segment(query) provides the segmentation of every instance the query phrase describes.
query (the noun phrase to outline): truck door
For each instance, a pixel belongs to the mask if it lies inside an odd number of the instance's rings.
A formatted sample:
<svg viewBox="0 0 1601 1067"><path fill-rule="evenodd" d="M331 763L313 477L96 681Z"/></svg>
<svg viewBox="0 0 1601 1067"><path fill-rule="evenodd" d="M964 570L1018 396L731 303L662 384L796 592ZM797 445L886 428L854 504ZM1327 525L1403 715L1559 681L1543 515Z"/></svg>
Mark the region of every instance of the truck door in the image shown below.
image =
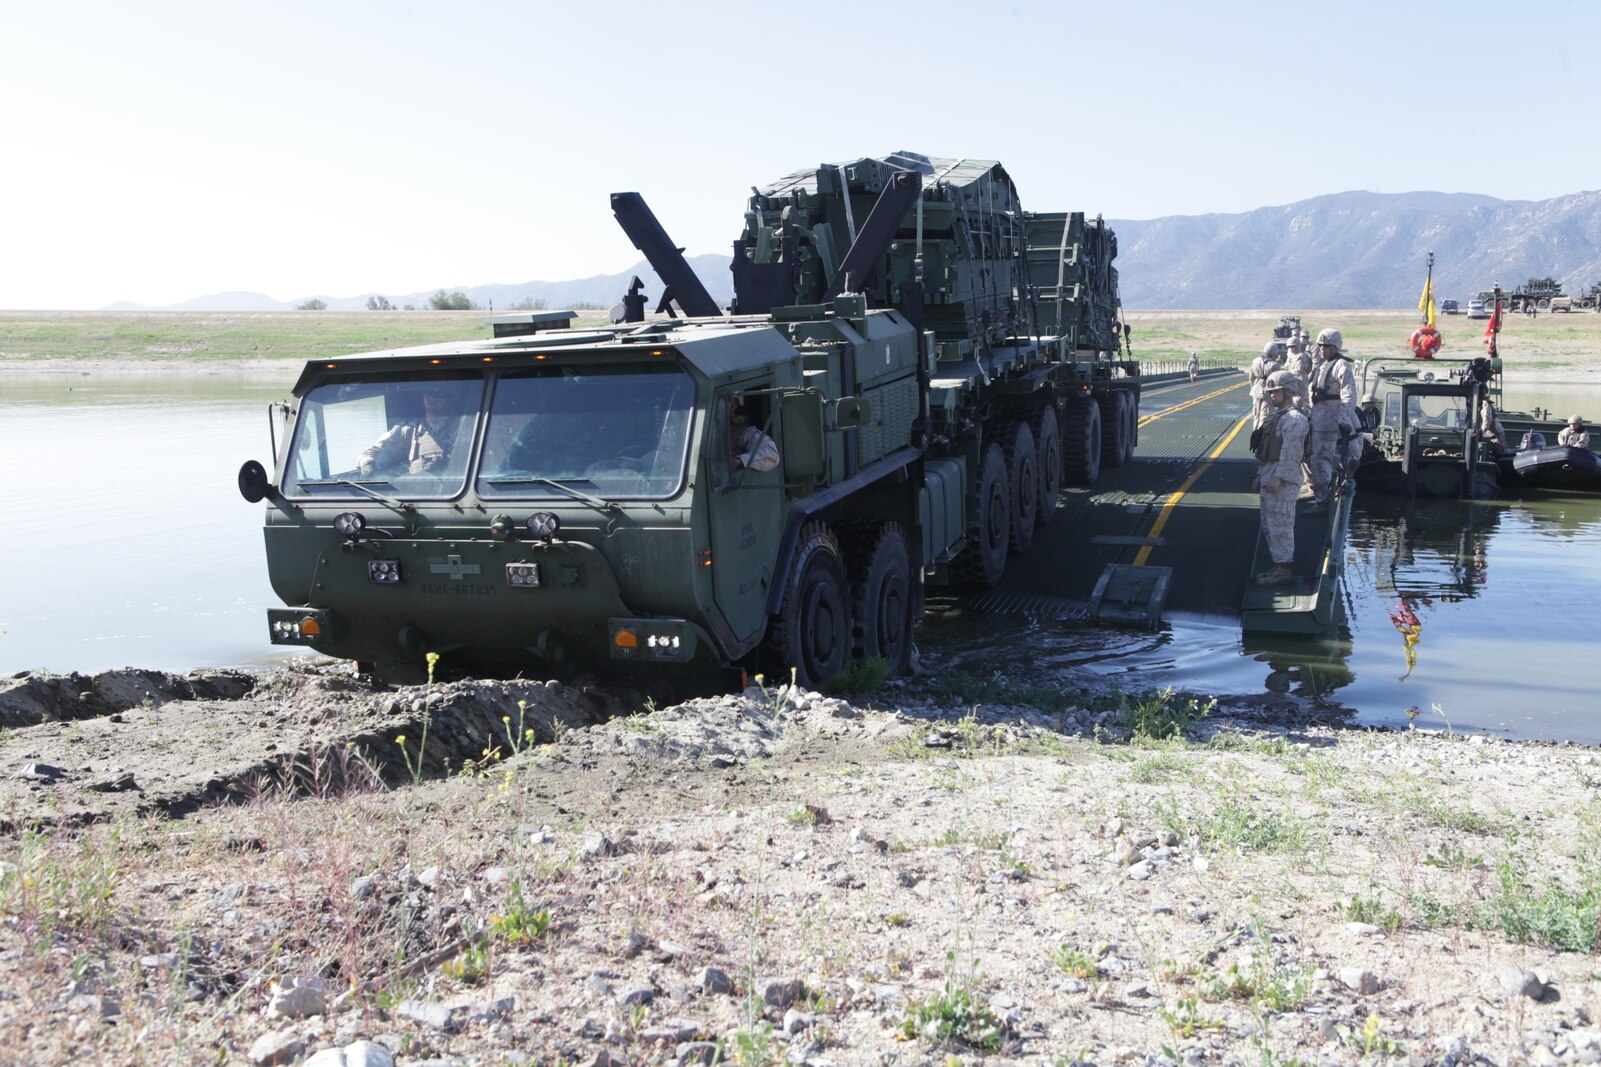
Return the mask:
<svg viewBox="0 0 1601 1067"><path fill-rule="evenodd" d="M766 599L773 580L772 567L783 525L785 505L782 463L771 464L779 434L777 408L769 394L759 392L766 383L747 383L716 393L707 459L709 480L712 487L709 501L714 595L721 612L736 636L743 642L760 633L767 622ZM766 440L766 449L756 435Z"/></svg>

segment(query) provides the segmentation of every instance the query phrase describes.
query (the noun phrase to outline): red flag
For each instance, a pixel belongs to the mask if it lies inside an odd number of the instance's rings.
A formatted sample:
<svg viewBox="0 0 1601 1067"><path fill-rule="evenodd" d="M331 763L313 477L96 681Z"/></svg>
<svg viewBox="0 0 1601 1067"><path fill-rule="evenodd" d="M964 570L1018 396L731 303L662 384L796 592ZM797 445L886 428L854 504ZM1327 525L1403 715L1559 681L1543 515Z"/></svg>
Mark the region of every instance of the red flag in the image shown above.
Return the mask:
<svg viewBox="0 0 1601 1067"><path fill-rule="evenodd" d="M1498 332L1502 324L1502 302L1498 299L1495 303L1495 307L1486 329L1485 334L1486 338L1491 338Z"/></svg>

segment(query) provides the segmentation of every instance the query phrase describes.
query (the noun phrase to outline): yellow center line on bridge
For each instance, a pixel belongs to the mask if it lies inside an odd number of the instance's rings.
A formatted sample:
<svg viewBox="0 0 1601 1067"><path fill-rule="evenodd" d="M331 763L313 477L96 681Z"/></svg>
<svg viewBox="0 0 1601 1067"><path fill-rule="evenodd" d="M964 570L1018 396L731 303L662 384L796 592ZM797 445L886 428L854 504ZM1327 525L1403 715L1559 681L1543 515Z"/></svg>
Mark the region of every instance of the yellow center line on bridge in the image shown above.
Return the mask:
<svg viewBox="0 0 1601 1067"><path fill-rule="evenodd" d="M1248 414L1241 417L1234 427L1208 455L1205 460L1175 492L1168 497L1147 536L1153 539L1159 537L1173 511L1184 496L1253 418ZM1134 565L1140 566L1146 563L1154 545L1148 544L1141 547L1134 560Z"/></svg>
<svg viewBox="0 0 1601 1067"><path fill-rule="evenodd" d="M1217 397L1248 384L1245 380L1232 384L1140 418L1137 425L1142 428L1156 420L1171 414L1179 412L1210 399Z"/></svg>

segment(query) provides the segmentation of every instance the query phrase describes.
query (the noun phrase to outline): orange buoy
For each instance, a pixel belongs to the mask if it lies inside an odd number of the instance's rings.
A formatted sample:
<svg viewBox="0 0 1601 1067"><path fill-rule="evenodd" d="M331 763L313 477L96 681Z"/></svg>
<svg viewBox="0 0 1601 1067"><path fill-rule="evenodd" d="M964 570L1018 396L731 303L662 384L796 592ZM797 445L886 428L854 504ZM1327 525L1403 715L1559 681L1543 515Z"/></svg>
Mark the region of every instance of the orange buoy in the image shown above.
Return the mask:
<svg viewBox="0 0 1601 1067"><path fill-rule="evenodd" d="M1417 329L1411 336L1409 346L1416 359L1433 359L1442 344L1442 339L1437 329L1432 326L1424 325Z"/></svg>

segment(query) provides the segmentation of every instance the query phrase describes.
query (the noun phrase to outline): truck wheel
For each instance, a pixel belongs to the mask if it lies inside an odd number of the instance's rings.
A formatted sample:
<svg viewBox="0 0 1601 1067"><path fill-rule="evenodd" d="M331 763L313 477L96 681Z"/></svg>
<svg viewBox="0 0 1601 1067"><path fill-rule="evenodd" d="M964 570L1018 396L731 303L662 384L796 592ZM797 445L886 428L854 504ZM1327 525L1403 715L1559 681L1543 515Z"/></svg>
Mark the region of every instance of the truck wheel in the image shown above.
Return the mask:
<svg viewBox="0 0 1601 1067"><path fill-rule="evenodd" d="M1125 400L1123 390L1114 390L1099 398L1101 429L1101 462L1108 467L1119 467L1126 460L1129 451Z"/></svg>
<svg viewBox="0 0 1601 1067"><path fill-rule="evenodd" d="M968 545L952 564L953 582L964 586L992 588L998 584L1004 571L1009 541L1010 506L1005 458L999 445L991 443L982 452L970 514L975 515L976 527Z"/></svg>
<svg viewBox="0 0 1601 1067"><path fill-rule="evenodd" d="M1089 398L1075 397L1068 401L1063 432L1063 480L1070 484L1081 485L1093 483L1099 476L1102 438L1099 407Z"/></svg>
<svg viewBox="0 0 1601 1067"><path fill-rule="evenodd" d="M1026 421L1017 420L1005 429L1004 436L1009 488L1012 506L1009 527L1009 549L1014 554L1023 554L1031 544L1039 507L1039 481L1038 460L1033 433Z"/></svg>
<svg viewBox="0 0 1601 1067"><path fill-rule="evenodd" d="M846 597L846 580L838 540L826 523L814 521L803 526L789 575L783 604L769 628L768 643L772 657L782 669L794 668L796 683L811 689L845 669L851 645L851 624Z"/></svg>
<svg viewBox="0 0 1601 1067"><path fill-rule="evenodd" d="M1539 298L1536 302L1536 306L1537 310L1549 310L1551 302L1549 298Z"/></svg>
<svg viewBox="0 0 1601 1067"><path fill-rule="evenodd" d="M898 523L886 523L878 528L877 535L853 562L851 588L853 655L858 658L881 658L889 662L892 675L905 672L911 648L911 586L909 556L904 535Z"/></svg>
<svg viewBox="0 0 1601 1067"><path fill-rule="evenodd" d="M1037 446L1040 478L1040 493L1037 511L1037 521L1040 526L1048 526L1055 515L1061 485L1062 465L1062 455L1060 429L1054 405L1047 403L1039 412L1035 421L1034 429Z"/></svg>

